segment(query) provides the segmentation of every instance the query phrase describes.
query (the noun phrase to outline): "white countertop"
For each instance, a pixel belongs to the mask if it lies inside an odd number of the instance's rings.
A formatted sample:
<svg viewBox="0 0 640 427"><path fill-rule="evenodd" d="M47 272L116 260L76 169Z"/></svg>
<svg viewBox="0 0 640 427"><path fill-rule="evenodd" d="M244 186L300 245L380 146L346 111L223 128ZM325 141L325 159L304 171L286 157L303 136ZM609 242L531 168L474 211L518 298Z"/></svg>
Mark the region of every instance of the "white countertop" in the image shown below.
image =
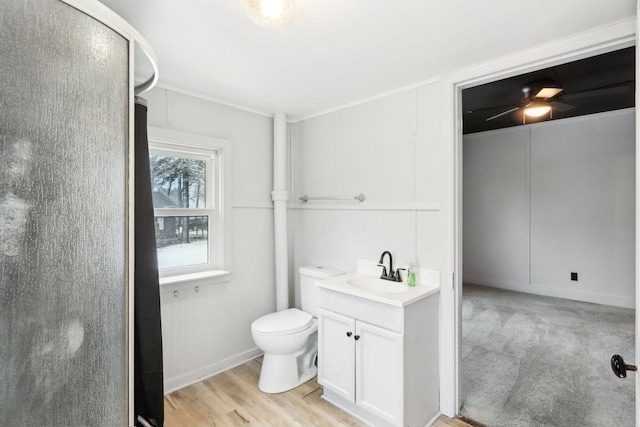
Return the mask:
<svg viewBox="0 0 640 427"><path fill-rule="evenodd" d="M361 272L354 272L317 281L316 285L322 288L331 290L398 307L404 307L438 292L440 288L439 284L429 283L431 284L419 283L414 287L408 287L406 282L395 282L382 280L376 275L368 274ZM407 289L401 292L387 292L354 286L347 282L352 279L379 280L386 286L399 286Z"/></svg>

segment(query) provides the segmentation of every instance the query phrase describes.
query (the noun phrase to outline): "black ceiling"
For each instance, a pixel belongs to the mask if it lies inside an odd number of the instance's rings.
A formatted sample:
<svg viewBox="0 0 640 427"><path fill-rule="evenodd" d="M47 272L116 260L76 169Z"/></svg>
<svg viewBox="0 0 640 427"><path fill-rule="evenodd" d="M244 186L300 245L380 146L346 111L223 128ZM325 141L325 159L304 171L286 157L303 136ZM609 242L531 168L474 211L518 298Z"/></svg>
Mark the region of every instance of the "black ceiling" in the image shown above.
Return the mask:
<svg viewBox="0 0 640 427"><path fill-rule="evenodd" d="M565 90L555 100L576 107L563 112L553 108L553 120L619 109L633 107L635 95L635 46L609 53L576 61L463 90L462 94L463 106L463 130L464 134L510 127L523 124L523 113L521 109L488 121L486 119L514 107L525 104L522 87L531 83L541 81L552 82ZM527 118L527 124L550 119L548 114L538 119ZM612 90L598 90L605 88L617 88Z"/></svg>

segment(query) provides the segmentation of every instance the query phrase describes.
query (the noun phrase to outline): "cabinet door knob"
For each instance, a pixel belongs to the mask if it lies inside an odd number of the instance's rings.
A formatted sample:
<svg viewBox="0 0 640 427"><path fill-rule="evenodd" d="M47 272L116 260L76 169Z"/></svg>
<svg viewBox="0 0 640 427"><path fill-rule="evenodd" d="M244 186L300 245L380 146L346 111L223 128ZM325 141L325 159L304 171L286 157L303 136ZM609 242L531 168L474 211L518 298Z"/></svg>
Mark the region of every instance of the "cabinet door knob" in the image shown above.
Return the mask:
<svg viewBox="0 0 640 427"><path fill-rule="evenodd" d="M177 290L175 290L173 295L175 296L173 297L178 297L179 294Z"/></svg>
<svg viewBox="0 0 640 427"><path fill-rule="evenodd" d="M354 338L355 340L359 340L360 339L360 335L355 335Z"/></svg>
<svg viewBox="0 0 640 427"><path fill-rule="evenodd" d="M352 336L352 332L348 332L346 333L347 337L351 337Z"/></svg>

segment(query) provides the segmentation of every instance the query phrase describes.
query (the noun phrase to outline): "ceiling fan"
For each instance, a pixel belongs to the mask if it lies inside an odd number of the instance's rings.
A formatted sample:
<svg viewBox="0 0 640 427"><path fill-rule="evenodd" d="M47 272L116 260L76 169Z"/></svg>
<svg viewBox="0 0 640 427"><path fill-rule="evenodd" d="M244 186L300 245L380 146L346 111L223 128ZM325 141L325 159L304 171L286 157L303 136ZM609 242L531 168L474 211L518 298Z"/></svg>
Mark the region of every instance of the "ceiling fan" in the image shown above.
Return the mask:
<svg viewBox="0 0 640 427"><path fill-rule="evenodd" d="M502 112L494 115L486 119L487 122L515 111L519 110L523 110L523 121L527 116L532 117L539 117L554 111L564 112L575 108L574 105L559 101L569 101L587 97L610 95L628 92L630 89L629 85L620 85L611 87L607 87L568 94L563 94L564 90L556 84L548 82L536 82L522 86L522 92L524 97L524 101L517 105L513 106Z"/></svg>

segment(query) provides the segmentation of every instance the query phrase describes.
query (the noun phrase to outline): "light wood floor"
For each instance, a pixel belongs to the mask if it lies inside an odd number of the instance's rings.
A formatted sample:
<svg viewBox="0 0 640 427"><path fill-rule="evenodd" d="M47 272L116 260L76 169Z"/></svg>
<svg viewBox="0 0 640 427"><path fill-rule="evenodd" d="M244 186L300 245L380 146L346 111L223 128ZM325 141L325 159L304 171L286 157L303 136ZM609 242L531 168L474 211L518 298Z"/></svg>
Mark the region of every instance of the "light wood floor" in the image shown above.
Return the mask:
<svg viewBox="0 0 640 427"><path fill-rule="evenodd" d="M336 407L321 399L322 389L314 379L293 390L279 394L265 394L259 391L257 385L262 359L256 359L230 370L165 396L165 423L166 427L229 426L347 426L358 427L366 425ZM459 420L453 420L443 416L435 422L434 427L467 427L471 425Z"/></svg>

